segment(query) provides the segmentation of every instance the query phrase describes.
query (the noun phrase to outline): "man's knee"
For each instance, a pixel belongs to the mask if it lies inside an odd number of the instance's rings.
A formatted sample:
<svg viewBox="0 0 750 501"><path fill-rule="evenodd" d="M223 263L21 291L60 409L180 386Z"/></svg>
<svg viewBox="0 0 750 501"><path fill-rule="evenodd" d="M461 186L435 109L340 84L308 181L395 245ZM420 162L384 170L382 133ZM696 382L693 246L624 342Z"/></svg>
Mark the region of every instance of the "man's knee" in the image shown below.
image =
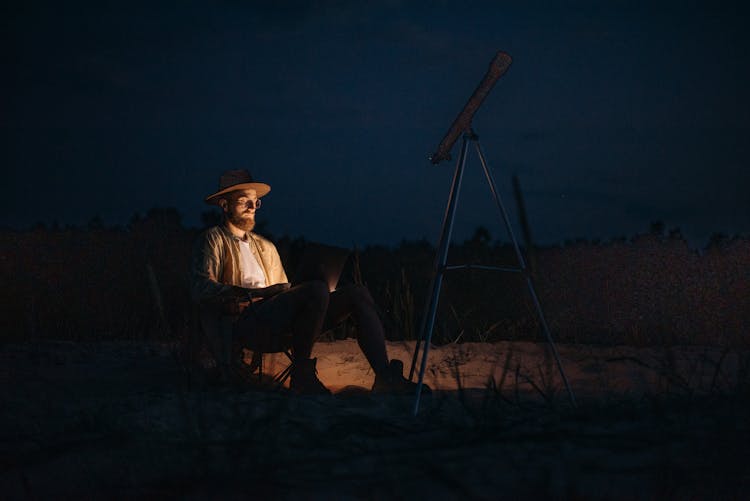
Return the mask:
<svg viewBox="0 0 750 501"><path fill-rule="evenodd" d="M317 280L303 283L300 287L302 287L304 291L305 303L311 306L319 308L324 311L328 306L329 298L330 294L328 286L325 282Z"/></svg>

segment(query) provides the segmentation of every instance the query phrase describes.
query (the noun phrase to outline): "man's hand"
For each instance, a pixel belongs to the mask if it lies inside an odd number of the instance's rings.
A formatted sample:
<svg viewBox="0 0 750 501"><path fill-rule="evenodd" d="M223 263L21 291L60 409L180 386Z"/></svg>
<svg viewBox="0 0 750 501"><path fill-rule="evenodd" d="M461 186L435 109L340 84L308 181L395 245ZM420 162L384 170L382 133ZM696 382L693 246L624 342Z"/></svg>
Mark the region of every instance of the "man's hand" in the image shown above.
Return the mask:
<svg viewBox="0 0 750 501"><path fill-rule="evenodd" d="M267 287L261 288L253 288L249 290L253 297L269 298L289 289L291 285L290 283L279 283Z"/></svg>

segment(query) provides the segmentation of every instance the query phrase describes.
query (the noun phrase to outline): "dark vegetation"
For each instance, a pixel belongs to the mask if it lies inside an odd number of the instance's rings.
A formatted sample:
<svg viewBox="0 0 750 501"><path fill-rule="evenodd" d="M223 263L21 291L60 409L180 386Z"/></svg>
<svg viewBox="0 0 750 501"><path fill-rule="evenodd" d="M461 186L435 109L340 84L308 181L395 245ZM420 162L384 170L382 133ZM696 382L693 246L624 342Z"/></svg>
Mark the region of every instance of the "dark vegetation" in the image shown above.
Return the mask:
<svg viewBox="0 0 750 501"><path fill-rule="evenodd" d="M177 340L194 328L193 311L188 290L190 253L199 229L183 227L176 209L153 209L144 217L135 217L127 227L107 227L96 219L85 228L48 228L41 226L25 231L0 232L3 315L0 319L3 341L41 339L98 340L110 339ZM696 344L743 346L750 326L750 238L715 236L704 250L691 250L677 229L667 233L658 222L646 234L601 243L580 240L557 247L536 248L533 257L535 283L554 337L561 342L648 345ZM522 275L467 270L450 272L446 277L435 333L435 342L542 339ZM395 248L375 246L355 250L342 279L367 283L379 306L389 339L413 339L418 329L434 259L434 248L426 241L404 241ZM451 248L450 262L515 266L515 253L508 243L493 242L487 229L478 228L473 238ZM273 237L289 274L293 272L306 241L300 238L274 237L260 227L258 232ZM327 335L345 337L351 325Z"/></svg>
<svg viewBox="0 0 750 501"><path fill-rule="evenodd" d="M188 289L191 247L200 230L183 227L176 209L155 209L124 228L110 228L95 220L86 228L43 228L0 232L0 274L2 278L2 381L9 412L0 413L0 489L11 498L68 497L105 497L115 491L127 497L247 497L248 492L264 498L307 496L387 497L496 498L502 492L506 497L571 499L604 498L743 499L750 477L744 455L748 447L748 356L746 340L750 323L750 239L715 237L704 250L691 250L677 231L666 233L658 223L646 234L605 243L578 241L532 251L537 289L556 340L563 342L664 346L664 364L654 368L667 382L638 398L601 394L573 409L529 379L545 403L519 392L519 368L515 370L515 388L503 389L504 374L512 372L509 350L501 378L476 394L462 390L456 361L457 392L424 400L420 416L411 418L411 400L370 398L294 399L283 393L196 386L171 349L196 329ZM435 334L436 342L541 340L525 286L519 275L464 271L447 276ZM371 247L354 251L344 279L369 285L391 339L413 338L418 327L435 251L426 241L405 241L395 248ZM705 359L715 376L735 371L730 387L712 384L707 394L698 390L670 355L670 345L721 345L719 360ZM514 265L514 253L510 245L493 242L488 231L480 227L472 238L451 249L451 262ZM294 270L305 243L303 239L274 238L289 273ZM45 339L149 341L133 343L63 342ZM347 336L352 326L345 326L327 336ZM630 357L601 363L644 363ZM740 354L733 364L725 361L730 350Z"/></svg>

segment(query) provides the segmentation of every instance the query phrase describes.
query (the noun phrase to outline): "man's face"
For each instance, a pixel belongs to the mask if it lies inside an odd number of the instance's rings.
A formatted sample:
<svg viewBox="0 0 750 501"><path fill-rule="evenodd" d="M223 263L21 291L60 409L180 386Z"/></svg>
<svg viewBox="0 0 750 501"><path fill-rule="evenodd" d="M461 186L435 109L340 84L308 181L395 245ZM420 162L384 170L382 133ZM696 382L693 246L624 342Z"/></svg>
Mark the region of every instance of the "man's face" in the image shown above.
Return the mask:
<svg viewBox="0 0 750 501"><path fill-rule="evenodd" d="M228 194L227 198L220 203L227 218L233 225L245 231L251 231L255 225L255 221L256 203L258 199L256 190L252 189L234 191Z"/></svg>

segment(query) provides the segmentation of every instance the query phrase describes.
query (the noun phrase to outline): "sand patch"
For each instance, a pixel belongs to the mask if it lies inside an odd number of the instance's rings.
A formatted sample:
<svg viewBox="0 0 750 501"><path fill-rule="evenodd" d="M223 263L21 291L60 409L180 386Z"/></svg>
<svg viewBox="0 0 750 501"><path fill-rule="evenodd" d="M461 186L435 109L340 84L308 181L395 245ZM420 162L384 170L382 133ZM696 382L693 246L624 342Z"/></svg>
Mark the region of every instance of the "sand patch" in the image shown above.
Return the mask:
<svg viewBox="0 0 750 501"><path fill-rule="evenodd" d="M8 498L109 497L114 492L126 497L235 498L391 498L395 497L494 498L499 494L525 498L741 497L750 478L747 461L738 461L750 447L750 407L738 388L745 355L706 348L647 349L559 346L562 359L580 403L578 410L570 407L544 345L529 343L469 344L439 347L431 351L426 380L436 391L423 401L419 416L412 417L412 397L371 396L363 393L330 397L294 397L285 392L206 386L182 367L172 346L137 343L43 343L0 346L0 389L4 398L0 419L0 491ZM369 387L374 377L353 340L316 344L321 379L332 388ZM413 344L389 343L390 357L404 359L408 370Z"/></svg>

